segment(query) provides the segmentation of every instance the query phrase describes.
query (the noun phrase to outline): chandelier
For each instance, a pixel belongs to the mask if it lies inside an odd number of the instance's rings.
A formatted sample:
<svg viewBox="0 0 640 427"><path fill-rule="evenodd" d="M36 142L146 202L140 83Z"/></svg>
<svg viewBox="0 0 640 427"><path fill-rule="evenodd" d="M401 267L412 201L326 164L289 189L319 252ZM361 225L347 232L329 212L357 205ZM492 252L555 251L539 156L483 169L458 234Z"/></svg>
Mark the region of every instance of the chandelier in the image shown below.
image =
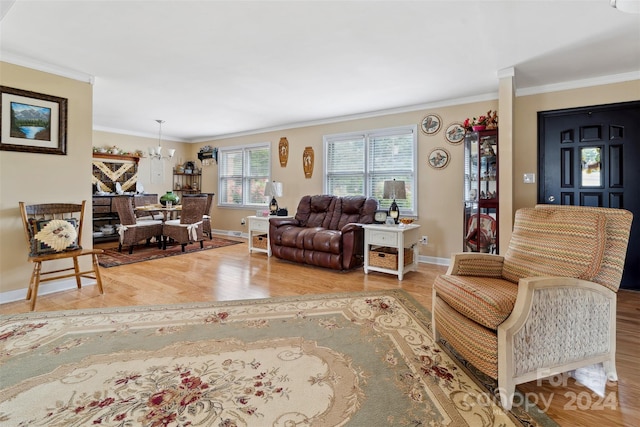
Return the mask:
<svg viewBox="0 0 640 427"><path fill-rule="evenodd" d="M158 146L156 147L149 147L149 154L152 159L171 159L175 153L175 149L168 149L167 151L168 155L166 157L162 157L161 137L162 135L162 123L164 123L164 120L155 119L159 125L159 129Z"/></svg>

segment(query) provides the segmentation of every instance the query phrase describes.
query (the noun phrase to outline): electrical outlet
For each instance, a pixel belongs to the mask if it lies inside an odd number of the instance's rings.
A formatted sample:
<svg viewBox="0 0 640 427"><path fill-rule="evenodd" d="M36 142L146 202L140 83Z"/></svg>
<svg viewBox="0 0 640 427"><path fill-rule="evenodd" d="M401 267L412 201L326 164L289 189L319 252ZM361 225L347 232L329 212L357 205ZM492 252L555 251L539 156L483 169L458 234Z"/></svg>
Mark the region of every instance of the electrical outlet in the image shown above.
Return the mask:
<svg viewBox="0 0 640 427"><path fill-rule="evenodd" d="M422 236L421 239L420 243L424 245L427 245L428 243L428 236Z"/></svg>
<svg viewBox="0 0 640 427"><path fill-rule="evenodd" d="M246 220L247 219L243 218L241 220L241 225L245 225L246 224Z"/></svg>

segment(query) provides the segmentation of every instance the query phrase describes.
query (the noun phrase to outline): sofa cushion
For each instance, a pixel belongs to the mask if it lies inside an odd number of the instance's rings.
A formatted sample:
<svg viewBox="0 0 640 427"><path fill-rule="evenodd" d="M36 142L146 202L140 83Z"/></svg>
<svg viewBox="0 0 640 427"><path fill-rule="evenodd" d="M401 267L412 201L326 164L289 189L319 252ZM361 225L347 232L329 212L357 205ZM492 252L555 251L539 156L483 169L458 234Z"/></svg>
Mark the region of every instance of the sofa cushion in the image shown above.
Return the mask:
<svg viewBox="0 0 640 427"><path fill-rule="evenodd" d="M363 196L345 196L336 201L336 209L335 209L331 223L329 228L335 230L339 230L347 224L350 223L358 223L360 220L362 209L367 199Z"/></svg>
<svg viewBox="0 0 640 427"><path fill-rule="evenodd" d="M447 275L440 275L435 279L434 286L439 297L459 313L490 329L495 330L512 312L517 296L517 285L507 280L487 277Z"/></svg>
<svg viewBox="0 0 640 427"><path fill-rule="evenodd" d="M329 228L336 201L335 202L336 197L331 195L315 195L313 196L303 196L300 201L297 209L295 218L297 219L302 227L318 227Z"/></svg>
<svg viewBox="0 0 640 427"><path fill-rule="evenodd" d="M342 233L337 230L332 230L320 229L305 238L304 248L308 250L337 254L342 253Z"/></svg>
<svg viewBox="0 0 640 427"><path fill-rule="evenodd" d="M305 240L312 238L314 234L324 228L318 227L309 228L293 226L283 226L284 229L278 230L277 244L287 247L291 247L301 249L305 249Z"/></svg>
<svg viewBox="0 0 640 427"><path fill-rule="evenodd" d="M590 211L583 211L524 208L516 212L512 237L504 259L503 277L515 283L521 278L541 276L560 276L591 280L600 270L604 250L606 218L602 214Z"/></svg>

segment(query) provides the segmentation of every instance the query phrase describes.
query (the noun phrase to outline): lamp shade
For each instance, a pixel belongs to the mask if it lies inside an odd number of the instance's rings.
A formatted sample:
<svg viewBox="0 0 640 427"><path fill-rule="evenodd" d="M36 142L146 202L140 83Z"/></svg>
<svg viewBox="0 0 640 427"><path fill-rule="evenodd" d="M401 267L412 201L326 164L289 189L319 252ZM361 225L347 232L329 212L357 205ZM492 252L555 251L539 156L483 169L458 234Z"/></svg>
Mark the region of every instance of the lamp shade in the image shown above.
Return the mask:
<svg viewBox="0 0 640 427"><path fill-rule="evenodd" d="M634 14L640 14L640 0L610 0L610 5L615 8L622 12Z"/></svg>
<svg viewBox="0 0 640 427"><path fill-rule="evenodd" d="M383 198L388 199L406 199L406 190L404 181L398 181L394 180L384 181Z"/></svg>
<svg viewBox="0 0 640 427"><path fill-rule="evenodd" d="M271 182L267 182L265 188L264 195L267 196L278 197L282 197L283 193L283 187L282 182L279 182L273 181Z"/></svg>

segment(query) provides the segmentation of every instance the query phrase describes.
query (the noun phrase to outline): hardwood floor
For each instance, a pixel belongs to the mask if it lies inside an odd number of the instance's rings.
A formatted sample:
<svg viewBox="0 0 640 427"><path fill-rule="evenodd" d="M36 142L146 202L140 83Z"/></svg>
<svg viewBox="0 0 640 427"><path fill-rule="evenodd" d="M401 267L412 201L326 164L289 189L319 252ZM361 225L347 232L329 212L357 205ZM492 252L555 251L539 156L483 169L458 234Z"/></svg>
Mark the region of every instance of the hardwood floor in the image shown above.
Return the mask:
<svg viewBox="0 0 640 427"><path fill-rule="evenodd" d="M105 291L101 296L95 286L87 286L80 290L71 290L38 297L36 310L41 311L139 305L146 305L262 298L297 295L402 288L421 304L430 310L432 285L435 276L446 271L445 267L421 264L418 272L408 273L400 283L394 276L378 273L364 274L362 269L342 273L325 269L302 266L268 257L263 254L248 254L246 243L228 247L117 267L101 269ZM596 368L576 371L583 383L590 383L602 396L577 382L575 378L553 378L538 385L535 381L517 386L520 390L538 401L538 405L561 426L637 426L640 419L640 340L640 292L624 291L618 292L617 356L618 382L607 382ZM0 305L0 314L29 312L29 302L20 301Z"/></svg>

